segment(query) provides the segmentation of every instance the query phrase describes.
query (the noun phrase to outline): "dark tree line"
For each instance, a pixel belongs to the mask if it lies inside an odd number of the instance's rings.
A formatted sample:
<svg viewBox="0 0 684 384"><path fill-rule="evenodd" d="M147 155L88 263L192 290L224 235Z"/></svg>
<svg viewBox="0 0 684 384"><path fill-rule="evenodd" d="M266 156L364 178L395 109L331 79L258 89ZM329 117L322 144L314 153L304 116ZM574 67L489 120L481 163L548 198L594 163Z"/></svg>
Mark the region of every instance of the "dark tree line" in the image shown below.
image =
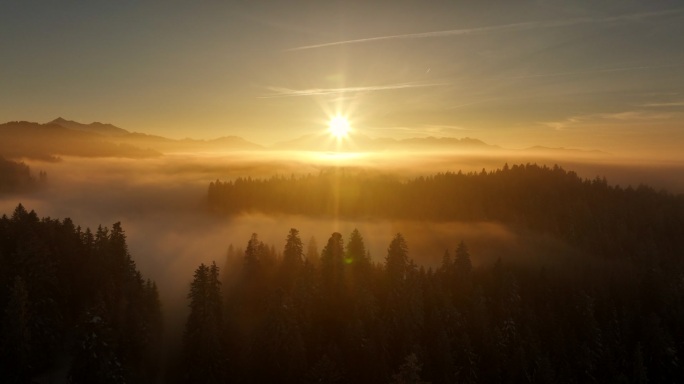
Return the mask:
<svg viewBox="0 0 684 384"><path fill-rule="evenodd" d="M622 188L609 185L605 179L582 179L575 173L556 166L552 168L528 164L503 167L497 171L474 173L445 173L403 181L393 177L337 168L302 177L273 177L269 179L239 178L233 181L209 183L207 199L210 210L227 214L257 211L355 219L374 218L430 220L498 221L517 227L548 233L593 254L609 258L647 259L657 262L680 263L684 248L684 195L673 195L644 186Z"/></svg>
<svg viewBox="0 0 684 384"><path fill-rule="evenodd" d="M44 171L40 171L37 178L33 176L29 167L29 166L24 163L5 159L0 156L0 194L15 192L22 192L34 190L47 181L47 175Z"/></svg>
<svg viewBox="0 0 684 384"><path fill-rule="evenodd" d="M128 251L125 235L120 223L115 223L111 229L99 227L95 233L76 226L70 219L58 220L47 218L39 219L36 213L18 205L11 217L0 217L0 378L3 383L24 383L41 378L50 382L97 383L153 382L158 374L160 345L162 328L159 297L155 283L142 277Z"/></svg>
<svg viewBox="0 0 684 384"><path fill-rule="evenodd" d="M467 245L461 242L456 249L446 250L440 267L426 270L412 261L406 239L399 233L391 240L383 263L372 263L360 233L355 230L345 243L341 233L333 233L319 253L306 249L296 229L290 229L281 253L266 245L254 233L243 250L230 247L223 275L216 264L198 266L189 294L191 312L186 325L183 353L185 365L178 382L233 383L417 383L488 382L573 383L606 382L622 383L677 382L684 380L684 272L643 267L627 259L595 264L591 258L547 266L506 263L504 254L497 262L474 267Z"/></svg>
<svg viewBox="0 0 684 384"><path fill-rule="evenodd" d="M231 214L252 210L354 218L375 217L426 220L502 221L510 226L550 234L582 250L573 258L537 257L535 264L511 259L503 252L497 262L474 264L465 242L445 251L441 265L429 269L413 262L407 241L401 233L392 238L380 264L372 261L361 232L355 230L346 238L338 232L319 245L313 238L305 245L297 229L290 230L278 250L252 235L243 248L230 247L224 264L200 265L195 271L187 298L190 310L182 337L182 350L164 378L168 381L190 383L410 383L495 382L568 383L613 382L617 383L684 382L684 198L646 188L615 188L602 179L585 180L561 169L526 165L479 173L448 173L401 182L393 178L336 169L313 176L211 183L208 202L216 210ZM159 364L161 329L160 303L156 285L142 277L130 255L121 223L92 232L76 226L71 220L42 219L19 204L11 216L0 217L0 382L17 383L36 381L86 383L154 382L161 377Z"/></svg>

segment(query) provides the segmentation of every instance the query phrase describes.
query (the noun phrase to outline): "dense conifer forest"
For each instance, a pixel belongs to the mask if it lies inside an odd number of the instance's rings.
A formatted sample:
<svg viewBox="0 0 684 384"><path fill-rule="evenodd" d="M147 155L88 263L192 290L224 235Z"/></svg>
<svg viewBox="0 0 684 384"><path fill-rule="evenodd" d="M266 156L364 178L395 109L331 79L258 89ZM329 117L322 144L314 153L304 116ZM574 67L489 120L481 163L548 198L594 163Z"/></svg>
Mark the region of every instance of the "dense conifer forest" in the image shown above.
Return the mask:
<svg viewBox="0 0 684 384"><path fill-rule="evenodd" d="M111 229L99 226L94 234L90 229L83 230L69 219L59 220L43 218L19 205L10 217L0 217L0 351L0 381L7 383L47 382L99 383L152 382L159 374L159 362L162 328L159 297L155 283L142 277L128 251L125 234L120 224L116 222Z"/></svg>
<svg viewBox="0 0 684 384"><path fill-rule="evenodd" d="M506 264L504 255L495 263L473 267L467 245L462 243L455 249L445 250L441 267L426 269L412 262L408 240L400 233L391 240L383 263L370 262L362 235L356 229L345 241L341 233L333 233L319 253L312 244L306 249L296 229L289 230L282 251L275 251L253 234L242 251L230 247L223 272L215 263L197 267L188 297L191 310L185 327L182 363L174 376L178 382L392 383L516 382L545 383L613 382L618 383L680 382L684 377L681 363L684 349L684 273L643 266L625 259L599 265L584 259L551 267Z"/></svg>
<svg viewBox="0 0 684 384"><path fill-rule="evenodd" d="M233 181L209 183L207 199L209 208L215 212L233 214L254 212L295 214L353 219L375 218L441 221L495 221L552 235L586 251L603 257L660 260L679 263L684 250L684 195L674 195L645 186L623 188L609 185L605 178L583 179L573 172L561 168L527 164L504 167L495 171L475 173L445 173L403 181L395 177L374 174L359 170L334 168L303 177L273 177L269 179L239 178Z"/></svg>
<svg viewBox="0 0 684 384"><path fill-rule="evenodd" d="M256 211L324 217L406 219L418 221L490 221L556 238L574 250L571 257L546 254L523 260L503 250L494 261L484 261L464 242L439 254L439 265L422 265L414 260L426 260L422 250L411 248L412 233L396 233L391 239L367 238L359 231L331 234L325 241L303 240L298 230L283 223L281 244L265 244L256 232L247 239L228 238L212 247L226 259L194 264L177 282L187 285L187 296L175 299L188 305L182 329L167 329L166 337L182 341L161 360L163 327L156 283L142 277L129 251L122 224L83 230L69 219L43 218L19 205L10 216L0 217L0 377L3 382L139 383L158 382L187 383L522 383L657 383L684 382L684 197L643 187L611 187L605 179L586 180L558 167L518 165L491 172L441 174L404 181L357 170L332 169L313 176L211 182L207 200L211 210L230 215ZM386 253L370 256L369 243L387 242Z"/></svg>
<svg viewBox="0 0 684 384"><path fill-rule="evenodd" d="M42 184L46 182L47 178L47 173L40 171L37 178L33 176L29 167L23 163L5 159L0 156L0 194L16 192L22 192L34 190Z"/></svg>
<svg viewBox="0 0 684 384"><path fill-rule="evenodd" d="M529 164L507 167L493 172L441 174L404 181L353 170L331 169L314 176L217 181L209 185L208 202L210 209L227 215L253 212L299 214L326 217L478 221L494 221L555 236L581 252L571 261L543 255L548 264L520 263L501 254L498 262L473 268L466 243L445 251L441 267L428 269L413 262L409 252L410 234L397 234L388 247L384 263L371 264L360 233L354 231L345 244L341 234L334 232L320 253L309 250L306 257L296 229L291 230L280 258L254 235L247 244L242 262L226 265L231 277L212 285L215 297L224 296L223 315L224 343L207 352L226 364L213 363L221 370L204 372L245 382L283 381L288 382L569 382L677 382L684 379L681 363L684 344L684 272L684 197L642 186L625 188L611 185L604 178L582 179L573 172Z"/></svg>

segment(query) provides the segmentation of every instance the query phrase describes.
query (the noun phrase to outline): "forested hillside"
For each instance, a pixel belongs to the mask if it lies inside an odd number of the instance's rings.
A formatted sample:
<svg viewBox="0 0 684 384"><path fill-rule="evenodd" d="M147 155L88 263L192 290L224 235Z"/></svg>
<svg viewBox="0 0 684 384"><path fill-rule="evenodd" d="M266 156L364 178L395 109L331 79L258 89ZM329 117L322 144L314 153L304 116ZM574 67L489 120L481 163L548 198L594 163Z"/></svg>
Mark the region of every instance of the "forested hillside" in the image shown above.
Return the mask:
<svg viewBox="0 0 684 384"><path fill-rule="evenodd" d="M331 169L315 176L248 179L210 183L207 202L213 211L231 216L249 212L283 213L268 225L286 225L287 214L363 221L367 219L410 219L417 223L445 221L502 223L514 233L541 233L573 251L564 256L540 251L553 248L528 248L543 254L523 255L509 248L497 248L495 258L482 258L454 233L452 246L432 256L410 242L421 236L412 230L383 239L378 232L333 233L319 248L313 237L305 244L296 228L284 227L281 244L266 244L256 233L247 239L216 237L198 252L172 279L189 292L166 305L188 305L187 312L168 311L186 320L168 331L168 359L161 362L162 319L156 283L144 279L132 258L121 223L91 231L68 220L42 219L19 204L10 217L0 217L0 377L2 382L143 383L153 382L196 383L490 383L684 382L684 197L644 187L616 187L601 179L586 180L558 167L519 165L491 172L442 174L405 181L360 170ZM369 244L388 244L386 253L369 255ZM441 264L422 265L414 260L442 259ZM225 260L199 264L226 251ZM181 244L172 239L163 233L165 244ZM211 226L223 223L211 216Z"/></svg>
<svg viewBox="0 0 684 384"><path fill-rule="evenodd" d="M30 191L36 189L41 183L45 183L47 179L47 173L40 171L37 178L33 176L29 167L23 163L5 159L0 156L0 194L14 192L21 192Z"/></svg>
<svg viewBox="0 0 684 384"><path fill-rule="evenodd" d="M551 265L508 265L505 253L498 262L473 268L467 244L462 243L455 249L446 250L441 267L427 270L411 261L408 241L399 233L391 240L383 263L373 264L368 257L362 235L354 230L345 243L341 233L333 233L319 254L313 245L306 250L297 230L290 229L281 253L265 245L254 233L243 251L230 248L223 274L216 264L198 266L188 295L191 311L186 324L182 358L171 378L178 382L311 383L495 383L682 382L684 375L681 362L684 357L684 275L681 270L645 268L625 259L599 264L586 259Z"/></svg>
<svg viewBox="0 0 684 384"><path fill-rule="evenodd" d="M44 124L22 121L12 121L0 125L0 153L9 158L28 158L46 161L58 161L61 156L74 156L94 158L101 157L114 157L140 159L156 157L162 154L158 152L147 148L141 148L128 144L114 142L106 136L97 133L71 129L65 127L54 122Z"/></svg>
<svg viewBox="0 0 684 384"><path fill-rule="evenodd" d="M221 283L217 266L199 266L190 296L192 311L186 329L185 355L208 364L198 371L199 364L186 365L184 379L196 380L203 375L243 382L384 382L407 383L497 382L566 383L607 382L637 383L682 381L684 350L684 197L642 186L628 187L611 186L604 178L583 179L573 172L529 164L478 173L447 173L405 181L360 170L332 169L304 177L275 177L264 180L247 178L209 184L207 201L211 211L231 215L255 212L364 220L378 218L422 221L501 222L512 228L549 235L578 250L574 257L563 258L553 254L532 255L527 262L502 251L497 261L473 267L466 243L445 251L441 266L431 269L412 262L426 255L409 253L411 233L397 234L390 242L383 263L372 264L360 233L354 230L346 243L340 233L333 233L320 253L311 244L306 252L296 229L290 230L282 253L262 244L254 234L244 250L231 250ZM198 285L213 292L199 301L213 308L211 316L196 311ZM196 329L222 329L220 342L200 343L210 338ZM198 327L204 320L212 327Z"/></svg>
<svg viewBox="0 0 684 384"><path fill-rule="evenodd" d="M0 377L4 383L24 383L39 379L46 382L99 383L153 382L159 373L160 338L162 330L159 299L155 283L142 277L128 251L125 234L120 224L116 222L111 229L99 227L95 233L80 228L69 219L59 220L48 218L39 219L36 213L19 205L10 217L0 217Z"/></svg>
<svg viewBox="0 0 684 384"><path fill-rule="evenodd" d="M684 195L673 195L644 186L622 188L609 185L606 179L582 179L575 173L556 166L551 168L529 164L503 168L495 171L476 173L446 173L404 181L394 177L336 168L303 177L275 177L268 179L241 178L231 181L210 183L207 198L209 209L226 214L236 214L248 212L281 213L353 219L375 218L450 221L497 221L550 234L593 254L611 258L645 258L679 263L684 250Z"/></svg>

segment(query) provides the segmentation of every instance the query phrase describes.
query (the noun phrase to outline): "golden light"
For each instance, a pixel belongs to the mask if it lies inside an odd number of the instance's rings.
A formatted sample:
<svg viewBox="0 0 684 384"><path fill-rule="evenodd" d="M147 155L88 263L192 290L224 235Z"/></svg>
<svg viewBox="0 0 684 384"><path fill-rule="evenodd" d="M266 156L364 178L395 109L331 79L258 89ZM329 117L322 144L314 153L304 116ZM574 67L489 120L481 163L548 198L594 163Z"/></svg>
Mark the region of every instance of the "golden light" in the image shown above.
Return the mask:
<svg viewBox="0 0 684 384"><path fill-rule="evenodd" d="M329 122L329 129L331 134L337 138L340 139L347 136L350 130L350 126L349 122L345 117L341 116L334 116Z"/></svg>

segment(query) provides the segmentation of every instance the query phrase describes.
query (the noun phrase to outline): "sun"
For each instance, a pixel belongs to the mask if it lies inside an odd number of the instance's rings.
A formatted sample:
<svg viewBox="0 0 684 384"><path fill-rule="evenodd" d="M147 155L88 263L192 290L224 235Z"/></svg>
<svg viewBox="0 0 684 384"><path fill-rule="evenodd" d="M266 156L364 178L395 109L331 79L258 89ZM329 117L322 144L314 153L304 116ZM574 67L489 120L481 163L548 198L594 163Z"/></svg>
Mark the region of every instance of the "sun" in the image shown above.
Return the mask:
<svg viewBox="0 0 684 384"><path fill-rule="evenodd" d="M350 130L350 126L349 122L346 117L340 116L336 116L331 119L328 124L330 133L337 138L340 139L347 136Z"/></svg>

